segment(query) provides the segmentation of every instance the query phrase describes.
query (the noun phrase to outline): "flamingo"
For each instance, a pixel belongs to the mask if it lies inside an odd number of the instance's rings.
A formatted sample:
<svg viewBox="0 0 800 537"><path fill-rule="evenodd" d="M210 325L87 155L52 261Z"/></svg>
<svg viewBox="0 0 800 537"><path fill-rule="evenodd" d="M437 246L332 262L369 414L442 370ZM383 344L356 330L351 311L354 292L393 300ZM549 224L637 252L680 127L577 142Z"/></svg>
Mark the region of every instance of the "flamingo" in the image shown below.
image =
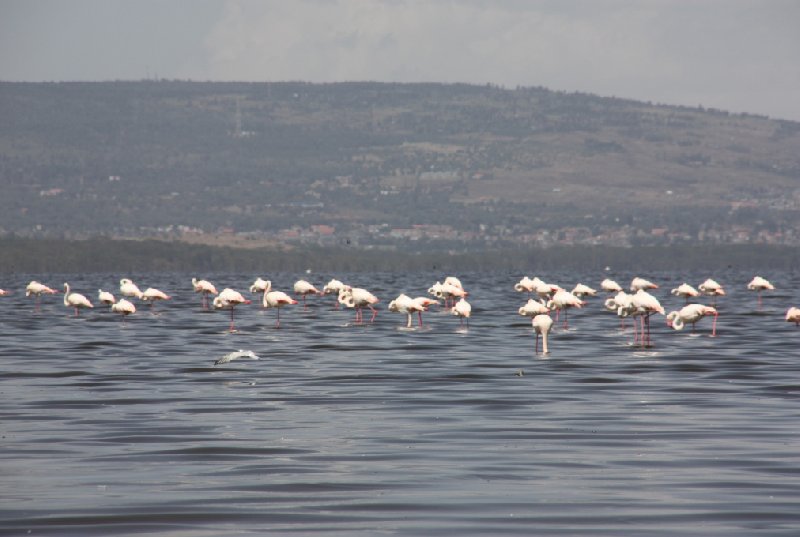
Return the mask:
<svg viewBox="0 0 800 537"><path fill-rule="evenodd" d="M723 296L726 294L722 286L714 280L709 278L699 285L698 289L701 293L705 295L714 297L713 303L716 307L716 296Z"/></svg>
<svg viewBox="0 0 800 537"><path fill-rule="evenodd" d="M596 296L597 292L596 290L582 283L578 283L570 293L577 297L581 298L585 296Z"/></svg>
<svg viewBox="0 0 800 537"><path fill-rule="evenodd" d="M33 280L26 287L26 296L34 295L35 299L35 311L38 312L40 311L41 294L55 294L59 292L37 281Z"/></svg>
<svg viewBox="0 0 800 537"><path fill-rule="evenodd" d="M466 319L467 328L469 325L469 319L471 315L471 305L462 297L451 309L451 314L459 317L461 322L460 326L464 326L464 320Z"/></svg>
<svg viewBox="0 0 800 537"><path fill-rule="evenodd" d="M208 310L208 294L217 295L218 293L215 286L207 280L198 280L193 276L192 281L194 292L198 292L202 294L202 305L204 310Z"/></svg>
<svg viewBox="0 0 800 537"><path fill-rule="evenodd" d="M120 292L123 296L128 297L135 297L139 299L142 299L143 294L140 290L137 285L132 282L132 280L126 278L120 279Z"/></svg>
<svg viewBox="0 0 800 537"><path fill-rule="evenodd" d="M136 309L134 304L126 299L122 298L118 302L111 304L111 311L122 315L122 320L124 324L125 318L129 315L135 313Z"/></svg>
<svg viewBox="0 0 800 537"><path fill-rule="evenodd" d="M225 309L230 310L230 326L229 331L234 333L234 310L237 304L251 304L250 300L244 298L239 292L229 288L226 288L213 299L213 305L215 309Z"/></svg>
<svg viewBox="0 0 800 537"><path fill-rule="evenodd" d="M303 310L307 309L306 300L306 296L310 294L315 294L319 295L324 294L306 280L298 280L293 287L294 293L302 297L303 305Z"/></svg>
<svg viewBox="0 0 800 537"><path fill-rule="evenodd" d="M538 314L532 318L532 326L536 335L535 352L538 352L539 337L541 334L542 340L542 354L549 354L548 345L548 335L552 328L553 322L552 318L546 314Z"/></svg>
<svg viewBox="0 0 800 537"><path fill-rule="evenodd" d="M417 311L418 317L419 327L423 327L422 316L422 312L428 310L428 308L434 305L439 306L440 304L437 300L433 300L427 297L422 296L412 299L416 304L422 308L422 311Z"/></svg>
<svg viewBox="0 0 800 537"><path fill-rule="evenodd" d="M676 330L682 330L686 323L691 323L693 334L695 329L695 324L705 316L714 316L712 327L712 337L716 337L716 327L718 316L718 312L714 307L693 303L685 306L678 311L673 311L667 314L667 325Z"/></svg>
<svg viewBox="0 0 800 537"><path fill-rule="evenodd" d="M620 318L620 329L624 329L624 321L625 317L629 316L629 312L632 312L632 307L631 302L633 295L629 294L621 290L612 298L607 299L604 303L605 309L616 313ZM636 330L636 326L634 322L634 331Z"/></svg>
<svg viewBox="0 0 800 537"><path fill-rule="evenodd" d="M79 314L79 308L93 308L93 306L89 300L82 294L74 292L70 292L70 288L69 284L65 282L64 285L64 297L63 302L65 306L74 308L76 318Z"/></svg>
<svg viewBox="0 0 800 537"><path fill-rule="evenodd" d="M796 326L800 327L800 308L794 307L790 307L787 311L785 318L786 322L795 322Z"/></svg>
<svg viewBox="0 0 800 537"><path fill-rule="evenodd" d="M3 289L0 289L0 296L7 296L11 294L11 292Z"/></svg>
<svg viewBox="0 0 800 537"><path fill-rule="evenodd" d="M543 281L536 276L533 280L533 288L535 293L542 299L549 300L554 292L560 288L556 285L552 285L547 283Z"/></svg>
<svg viewBox="0 0 800 537"><path fill-rule="evenodd" d="M105 305L112 305L116 303L116 300L112 293L105 291L101 289L98 289L98 298L99 302Z"/></svg>
<svg viewBox="0 0 800 537"><path fill-rule="evenodd" d="M272 285L271 281L262 279L260 276L252 284L249 289L251 293L262 293L267 292L271 290Z"/></svg>
<svg viewBox="0 0 800 537"><path fill-rule="evenodd" d="M280 328L280 309L287 305L297 304L297 302L284 292L275 290L276 291L266 291L263 296L262 301L262 305L264 309L274 308L276 309L277 315L275 327Z"/></svg>
<svg viewBox="0 0 800 537"><path fill-rule="evenodd" d="M335 279L331 279L323 288L322 293L325 295L334 294L338 295L340 290L346 285L339 280ZM334 304L334 309L339 309L339 301L337 300Z"/></svg>
<svg viewBox="0 0 800 537"><path fill-rule="evenodd" d="M542 301L538 301L531 298L527 302L526 304L519 308L518 313L523 316L528 316L532 318L540 314L546 314L550 311L547 307Z"/></svg>
<svg viewBox="0 0 800 537"><path fill-rule="evenodd" d="M388 311L407 314L407 321L406 328L411 328L412 322L412 316L415 312L420 315L419 320L420 326L422 326L421 316L421 312L427 309L423 305L405 294L401 294L388 304Z"/></svg>
<svg viewBox="0 0 800 537"><path fill-rule="evenodd" d="M762 306L762 291L767 290L775 290L774 286L767 280L760 276L755 276L747 286L748 290L753 290L757 291L758 301L758 309L760 310Z"/></svg>
<svg viewBox="0 0 800 537"><path fill-rule="evenodd" d="M581 308L586 304L579 298L563 289L559 289L547 303L547 308L559 311L564 311L564 328L568 329L568 322L567 311L569 307Z"/></svg>
<svg viewBox="0 0 800 537"><path fill-rule="evenodd" d="M676 288L671 290L672 295L685 298L687 304L688 304L690 297L696 297L700 295L699 291L692 286L687 283L683 283Z"/></svg>
<svg viewBox="0 0 800 537"><path fill-rule="evenodd" d="M638 316L642 318L641 323L640 337L642 346L651 346L650 331L650 317L656 313L665 314L664 309L655 297L643 289L639 289L633 296L631 300L631 306L633 310L632 314L634 317Z"/></svg>
<svg viewBox="0 0 800 537"><path fill-rule="evenodd" d="M369 322L372 323L377 315L377 310L372 306L380 301L378 298L368 291L362 288L354 288L348 287L340 291L340 301L348 306L356 308L356 317L355 322L359 324L363 322L363 309L366 305L372 312L372 316Z"/></svg>
<svg viewBox="0 0 800 537"><path fill-rule="evenodd" d="M445 307L448 307L455 302L455 298L462 298L468 295L458 278L451 276L447 276L442 284L438 282L427 291L437 297L443 299Z"/></svg>
<svg viewBox="0 0 800 537"><path fill-rule="evenodd" d="M150 309L152 313L156 301L163 300L170 300L171 297L158 289L152 288L147 288L142 294L141 299L146 302L150 302Z"/></svg>
<svg viewBox="0 0 800 537"><path fill-rule="evenodd" d="M621 287L616 281L606 278L601 282L600 286L602 290L608 293L617 293L623 290Z"/></svg>
<svg viewBox="0 0 800 537"><path fill-rule="evenodd" d="M652 289L656 289L660 286L650 281L640 277L635 277L631 282L630 287L630 291L634 293L640 290Z"/></svg>
<svg viewBox="0 0 800 537"><path fill-rule="evenodd" d="M530 279L528 276L524 276L518 283L514 285L515 291L520 292L526 292L530 295L535 289L535 285L534 280Z"/></svg>

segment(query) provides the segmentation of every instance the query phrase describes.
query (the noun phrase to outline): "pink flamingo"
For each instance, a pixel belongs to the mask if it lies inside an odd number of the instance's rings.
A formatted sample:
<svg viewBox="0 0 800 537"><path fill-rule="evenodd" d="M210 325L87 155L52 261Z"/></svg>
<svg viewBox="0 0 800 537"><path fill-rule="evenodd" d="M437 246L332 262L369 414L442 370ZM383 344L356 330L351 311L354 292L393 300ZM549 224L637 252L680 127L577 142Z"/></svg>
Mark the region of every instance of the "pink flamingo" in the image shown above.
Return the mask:
<svg viewBox="0 0 800 537"><path fill-rule="evenodd" d="M35 299L35 311L40 312L41 294L55 294L59 292L37 281L33 280L26 287L26 296L34 295Z"/></svg>
<svg viewBox="0 0 800 537"><path fill-rule="evenodd" d="M141 297L143 301L150 303L150 309L153 313L155 302L162 300L170 300L171 297L158 289L152 288L147 288L143 293Z"/></svg>
<svg viewBox="0 0 800 537"><path fill-rule="evenodd" d="M377 310L372 306L380 301L378 298L368 291L362 288L344 288L340 293L340 302L343 298L344 303L349 307L354 307L356 310L356 317L355 322L359 324L363 322L363 308L368 307L372 312L372 316L369 322L372 323L377 315Z"/></svg>
<svg viewBox="0 0 800 537"><path fill-rule="evenodd" d="M276 291L268 291L263 294L262 304L263 308L267 309L272 308L276 309L277 314L275 327L280 328L280 309L285 306L297 304L297 301L292 298L284 292L275 290Z"/></svg>
<svg viewBox="0 0 800 537"><path fill-rule="evenodd" d="M213 305L215 309L225 309L230 310L230 326L229 331L234 333L234 308L239 304L248 304L252 303L249 299L245 299L239 292L229 288L226 288L213 299Z"/></svg>
<svg viewBox="0 0 800 537"><path fill-rule="evenodd" d="M217 295L218 293L215 286L210 282L204 279L198 280L193 277L192 279L192 283L194 291L202 294L202 306L204 310L208 310L208 294Z"/></svg>
<svg viewBox="0 0 800 537"><path fill-rule="evenodd" d="M682 330L687 322L692 325L692 334L695 330L695 324L704 317L709 316L713 316L712 331L711 337L716 337L716 328L718 316L718 311L713 307L700 304L689 304L677 311L673 311L667 314L667 325L676 330Z"/></svg>
<svg viewBox="0 0 800 537"><path fill-rule="evenodd" d="M294 284L293 289L295 294L302 297L303 307L304 311L307 309L306 300L306 296L310 294L322 295L323 293L310 283L305 280L299 280Z"/></svg>

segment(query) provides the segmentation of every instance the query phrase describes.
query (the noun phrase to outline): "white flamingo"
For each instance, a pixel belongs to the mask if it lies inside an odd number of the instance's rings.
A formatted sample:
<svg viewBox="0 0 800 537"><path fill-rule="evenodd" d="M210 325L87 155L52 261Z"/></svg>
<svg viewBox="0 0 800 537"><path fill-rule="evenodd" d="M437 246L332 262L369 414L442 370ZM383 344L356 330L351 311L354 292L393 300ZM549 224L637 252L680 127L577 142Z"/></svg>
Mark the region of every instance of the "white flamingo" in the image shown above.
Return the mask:
<svg viewBox="0 0 800 537"><path fill-rule="evenodd" d="M202 297L202 306L204 310L208 310L208 294L217 295L218 293L215 286L210 282L204 279L200 280L194 277L192 279L192 284L194 292L201 293Z"/></svg>
<svg viewBox="0 0 800 537"><path fill-rule="evenodd" d="M26 296L34 295L35 301L35 311L40 312L41 295L46 294L55 294L59 292L35 280L32 280L26 287Z"/></svg>
<svg viewBox="0 0 800 537"><path fill-rule="evenodd" d="M154 288L147 288L142 294L141 299L145 302L149 302L151 312L153 312L155 303L162 300L169 300L172 298L162 291L158 289Z"/></svg>
<svg viewBox="0 0 800 537"><path fill-rule="evenodd" d="M332 279L324 286L322 291L324 295L328 295L333 294L338 295L341 289L345 287L345 284L336 278ZM339 309L339 301L337 300L334 304L334 309Z"/></svg>
<svg viewBox="0 0 800 537"><path fill-rule="evenodd" d="M596 290L582 283L578 283L570 293L579 298L582 298L586 296L596 296L597 292Z"/></svg>
<svg viewBox="0 0 800 537"><path fill-rule="evenodd" d="M786 313L785 320L788 322L795 322L796 326L800 327L800 308L796 307L790 307Z"/></svg>
<svg viewBox="0 0 800 537"><path fill-rule="evenodd" d="M631 300L631 305L633 309L633 317L641 317L640 341L643 346L651 346L650 327L650 318L653 314L658 313L664 316L665 312L659 301L652 295L643 289L639 289L633 296Z"/></svg>
<svg viewBox="0 0 800 537"><path fill-rule="evenodd" d="M629 294L621 290L613 297L607 299L604 303L605 309L616 313L620 319L620 329L624 329L624 319L632 313L632 306L631 302L634 295ZM634 322L634 333L636 329L636 326Z"/></svg>
<svg viewBox="0 0 800 537"><path fill-rule="evenodd" d="M280 328L280 309L287 305L292 305L297 304L297 301L282 291L272 290L264 293L262 300L262 306L266 309L276 309L276 322L275 327Z"/></svg>
<svg viewBox="0 0 800 537"><path fill-rule="evenodd" d="M116 303L116 299L112 293L99 289L98 292L98 298L99 302L105 305L112 305Z"/></svg>
<svg viewBox="0 0 800 537"><path fill-rule="evenodd" d="M765 290L774 290L775 288L769 281L764 278L760 276L755 276L747 285L748 290L752 290L757 291L758 303L758 309L760 310L762 306L762 292Z"/></svg>
<svg viewBox="0 0 800 537"><path fill-rule="evenodd" d="M563 311L564 313L564 318L563 325L566 330L568 327L568 316L567 312L569 308L581 308L586 304L579 298L563 289L559 289L547 303L547 307L552 310Z"/></svg>
<svg viewBox="0 0 800 537"><path fill-rule="evenodd" d="M709 278L702 283L698 286L698 290L704 295L713 297L713 304L716 305L716 296L725 296L725 291L721 285L713 279Z"/></svg>
<svg viewBox="0 0 800 537"><path fill-rule="evenodd" d="M540 334L542 339L542 354L549 354L548 343L548 336L552 328L553 322L552 318L546 314L538 314L532 318L532 326L536 336L535 350L538 354L539 340Z"/></svg>
<svg viewBox="0 0 800 537"><path fill-rule="evenodd" d="M718 311L713 307L700 304L689 304L677 311L673 311L666 315L667 325L676 330L682 330L686 324L691 324L693 334L695 330L695 324L704 317L709 316L713 316L712 332L711 336L716 337L716 327L718 316Z"/></svg>
<svg viewBox="0 0 800 537"><path fill-rule="evenodd" d="M117 302L111 305L111 311L122 315L123 324L127 316L137 312L134 304L126 299L122 298Z"/></svg>
<svg viewBox="0 0 800 537"><path fill-rule="evenodd" d="M621 287L616 281L606 278L601 282L600 286L603 291L609 293L617 293L623 290Z"/></svg>
<svg viewBox="0 0 800 537"><path fill-rule="evenodd" d="M234 310L237 305L242 304L248 304L252 303L249 299L245 299L239 292L229 288L226 288L213 299L213 305L215 309L219 309L230 310L230 325L229 332L235 332L234 321Z"/></svg>
<svg viewBox="0 0 800 537"><path fill-rule="evenodd" d="M460 317L460 326L464 327L463 326L466 318L466 324L469 328L469 319L471 316L471 305L462 297L451 309L451 314Z"/></svg>
<svg viewBox="0 0 800 537"><path fill-rule="evenodd" d="M685 298L687 305L690 298L699 296L700 292L688 283L683 283L677 287L671 290L672 295L680 297Z"/></svg>
<svg viewBox="0 0 800 537"><path fill-rule="evenodd" d="M534 280L530 279L528 276L524 276L518 283L514 285L515 291L520 292L526 292L530 295L535 289L535 285Z"/></svg>
<svg viewBox="0 0 800 537"><path fill-rule="evenodd" d="M646 279L639 277L635 277L631 282L630 287L630 291L634 293L640 290L656 289L660 286Z"/></svg>
<svg viewBox="0 0 800 537"><path fill-rule="evenodd" d="M64 297L63 302L65 306L74 308L76 318L79 314L79 309L86 308L93 308L93 306L89 300L82 294L75 292L70 292L70 288L69 284L65 282L64 285Z"/></svg>
<svg viewBox="0 0 800 537"><path fill-rule="evenodd" d="M260 277L258 277L252 284L249 289L251 293L262 293L262 294L271 290L272 284L270 280L265 280Z"/></svg>
<svg viewBox="0 0 800 537"><path fill-rule="evenodd" d="M356 317L355 321L358 325L363 322L363 308L367 307L372 311L372 316L369 322L372 323L377 315L377 310L372 306L380 301L377 297L365 289L357 288L347 287L340 292L340 301L349 307L356 308Z"/></svg>
<svg viewBox="0 0 800 537"><path fill-rule="evenodd" d="M307 309L306 300L306 296L310 294L314 294L319 295L324 294L309 282L305 280L299 280L294 283L293 290L295 294L302 297L303 307L304 310Z"/></svg>
<svg viewBox="0 0 800 537"><path fill-rule="evenodd" d="M401 294L389 303L387 309L392 312L402 313L407 315L407 319L406 328L411 328L412 322L412 317L413 313L417 313L420 315L419 320L419 325L422 326L421 314L426 308L422 304L417 302L413 299L405 294Z"/></svg>
<svg viewBox="0 0 800 537"><path fill-rule="evenodd" d="M524 316L528 316L532 318L540 314L548 314L550 310L547 307L544 302L540 300L536 300L531 298L527 302L527 303L518 309L518 314Z"/></svg>
<svg viewBox="0 0 800 537"><path fill-rule="evenodd" d="M142 299L143 294L135 283L131 280L127 278L120 279L120 292L123 296L128 297L135 297L139 299Z"/></svg>

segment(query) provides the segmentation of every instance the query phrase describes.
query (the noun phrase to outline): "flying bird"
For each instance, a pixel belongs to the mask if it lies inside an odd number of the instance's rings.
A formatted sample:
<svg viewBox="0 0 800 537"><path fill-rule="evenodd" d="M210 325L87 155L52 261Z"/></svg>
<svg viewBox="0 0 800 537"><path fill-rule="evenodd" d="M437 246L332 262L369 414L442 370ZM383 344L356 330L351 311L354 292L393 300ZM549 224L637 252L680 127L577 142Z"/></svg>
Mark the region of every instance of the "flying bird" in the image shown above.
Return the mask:
<svg viewBox="0 0 800 537"><path fill-rule="evenodd" d="M241 349L236 351L231 352L225 355L214 362L214 365L218 365L230 362L237 359L244 358L248 358L254 360L259 360L260 358L251 350L243 350Z"/></svg>

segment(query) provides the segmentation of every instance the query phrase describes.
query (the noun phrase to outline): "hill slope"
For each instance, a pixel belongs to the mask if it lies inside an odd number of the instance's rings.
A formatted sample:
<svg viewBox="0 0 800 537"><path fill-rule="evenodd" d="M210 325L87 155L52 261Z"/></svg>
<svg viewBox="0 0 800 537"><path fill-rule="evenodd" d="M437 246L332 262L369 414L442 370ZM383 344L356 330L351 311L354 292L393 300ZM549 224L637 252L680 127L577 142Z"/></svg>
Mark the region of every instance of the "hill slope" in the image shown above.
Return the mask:
<svg viewBox="0 0 800 537"><path fill-rule="evenodd" d="M101 233L126 237L166 235L206 242L214 234L256 245L295 240L332 244L344 242L390 248L413 240L414 247L524 243L605 243L622 245L704 241L797 243L800 202L800 123L694 108L674 107L535 88L504 89L490 86L411 84L202 83L173 81L34 84L0 82L0 175L5 192L0 198L0 229L26 236L85 236Z"/></svg>

